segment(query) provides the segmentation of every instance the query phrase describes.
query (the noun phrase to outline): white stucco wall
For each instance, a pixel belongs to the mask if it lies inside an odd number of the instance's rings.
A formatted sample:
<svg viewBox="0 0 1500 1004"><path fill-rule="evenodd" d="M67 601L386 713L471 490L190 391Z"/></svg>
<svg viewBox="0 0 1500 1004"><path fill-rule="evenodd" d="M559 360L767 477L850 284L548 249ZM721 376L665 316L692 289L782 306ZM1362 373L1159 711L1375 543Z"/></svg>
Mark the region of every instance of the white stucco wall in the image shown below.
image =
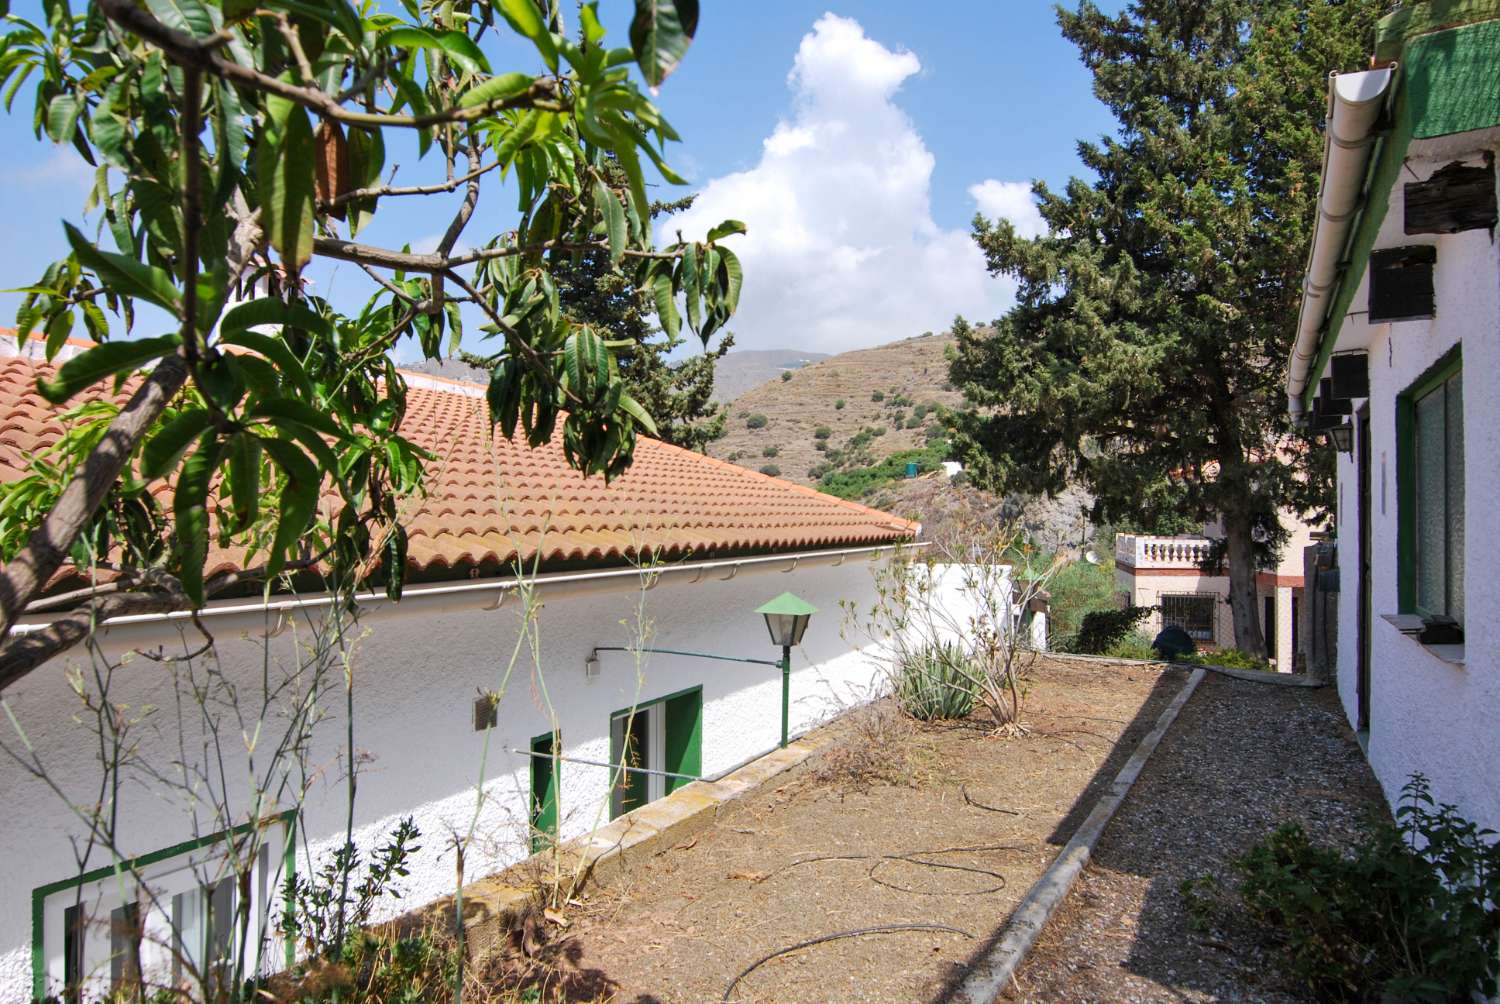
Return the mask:
<svg viewBox="0 0 1500 1004"><path fill-rule="evenodd" d="M1500 250L1485 229L1444 236L1404 234L1403 183L1426 177L1464 151L1461 139L1450 137L1435 145L1413 144L1407 171L1395 187L1376 248L1435 243L1438 249L1435 275L1436 315L1433 319L1369 325L1361 312L1350 315L1341 330L1336 350L1367 349L1370 375L1372 568L1370 764L1392 801L1411 773L1421 771L1431 778L1436 799L1452 803L1481 824L1500 829L1500 580L1500 465L1500 397L1495 384L1500 368ZM1396 397L1456 344L1461 344L1464 377L1465 493L1465 665L1448 663L1380 618L1398 611ZM1337 674L1340 694L1351 723L1355 721L1358 647L1358 483L1355 456L1338 456L1338 534L1341 577ZM1367 275L1350 310L1363 311L1367 302ZM1491 150L1497 145L1493 132L1483 140Z"/></svg>
<svg viewBox="0 0 1500 1004"><path fill-rule="evenodd" d="M400 904L389 903L388 915L452 892L455 879L451 835L466 831L473 813L484 735L472 730L472 702L481 691L497 689L520 623L514 598L492 611L493 593L443 601L410 599L399 605L375 604L363 618L353 666L356 685L355 744L361 755L355 841L367 851L382 842L403 815L414 816L424 835ZM566 756L607 761L610 712L701 684L704 693L703 773L711 777L775 746L779 738L780 672L775 667L651 655L638 685L631 655L603 652L599 676L585 680L585 660L596 645L629 645L637 583L632 577L586 588L558 587L542 593L540 672L525 656L505 691L490 742L485 801L467 857L467 877L479 878L527 855L528 758L506 753L553 727L545 693L556 710ZM789 561L743 568L731 581L719 581L728 571L664 576L646 596L656 646L766 659L779 658L754 607L788 589L820 608L793 659L791 727L794 734L869 696L878 679L877 647L841 637L841 600L869 605L874 585L867 557L837 565L805 560L788 574ZM6 758L0 758L0 787L7 807L0 819L0 849L11 864L0 871L0 1001L28 1000L31 988L31 893L36 886L79 873L68 839L83 832L58 797ZM50 663L7 691L5 697L50 770L71 798L92 802L100 775L61 665ZM340 752L343 739L342 691L336 687L326 701L328 717L319 727L312 762L325 772L314 782L302 819L314 859L341 843L345 805ZM145 757L164 767L177 756L179 732L166 668L137 657L117 676L115 698L138 709L149 704L163 708L143 731ZM180 804L132 784L121 799L121 840L129 855L151 852L193 836L194 826ZM562 767L562 836L580 835L607 818L607 770L565 763ZM214 619L224 673L252 690L261 670L258 618ZM181 641L158 626L116 628L104 637L110 652ZM270 644L275 655L289 659L297 632L288 630Z"/></svg>

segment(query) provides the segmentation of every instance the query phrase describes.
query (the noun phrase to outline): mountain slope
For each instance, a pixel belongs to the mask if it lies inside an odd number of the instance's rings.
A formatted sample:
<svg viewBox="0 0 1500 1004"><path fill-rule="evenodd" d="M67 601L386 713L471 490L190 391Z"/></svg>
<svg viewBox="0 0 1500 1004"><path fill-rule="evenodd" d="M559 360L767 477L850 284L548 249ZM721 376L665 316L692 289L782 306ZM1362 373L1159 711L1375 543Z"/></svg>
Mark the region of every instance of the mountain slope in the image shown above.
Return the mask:
<svg viewBox="0 0 1500 1004"><path fill-rule="evenodd" d="M926 335L878 347L843 353L771 379L735 397L730 403L726 435L708 447L711 454L752 468L775 467L781 477L804 484L816 484L823 468L833 459L838 469L871 465L896 452L923 447L939 428L935 407L955 407L962 397L948 387L945 349L954 343L949 335ZM829 430L826 439L817 438L820 427Z"/></svg>
<svg viewBox="0 0 1500 1004"><path fill-rule="evenodd" d="M717 402L729 402L739 395L767 381L778 378L782 371L799 369L816 362L830 358L828 354L789 349L755 350L732 350L716 362L713 400Z"/></svg>

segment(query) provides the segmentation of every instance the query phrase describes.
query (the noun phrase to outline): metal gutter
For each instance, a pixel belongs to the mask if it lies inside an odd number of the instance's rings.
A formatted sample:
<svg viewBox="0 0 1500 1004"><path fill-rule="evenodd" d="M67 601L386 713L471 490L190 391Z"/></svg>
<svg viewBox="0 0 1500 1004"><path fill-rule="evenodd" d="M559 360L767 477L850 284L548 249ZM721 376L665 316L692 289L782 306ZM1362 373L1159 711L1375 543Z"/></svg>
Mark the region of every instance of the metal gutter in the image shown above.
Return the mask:
<svg viewBox="0 0 1500 1004"><path fill-rule="evenodd" d="M652 568L628 567L587 572L555 573L532 577L510 576L471 582L410 587L404 591L401 601L391 601L382 590L356 593L354 602L367 606L435 600L490 599L487 609L497 609L507 594L527 582L539 590L594 585L612 586L619 580L695 573L694 583L712 574L722 581L729 581L742 571L776 570L777 565L789 565L778 570L787 574L802 565L840 565L851 558L873 561L888 553L926 549L932 542L916 541L883 545L668 564ZM199 619L252 615L281 614L330 606L335 598L326 592L308 596L273 598L269 600L227 601L197 610ZM120 616L101 623L108 627L192 621L193 610L178 610L159 613ZM33 620L13 626L16 634L48 627L50 620Z"/></svg>
<svg viewBox="0 0 1500 1004"><path fill-rule="evenodd" d="M1395 89L1391 86L1399 71L1395 64L1378 69L1330 76L1323 168L1318 200L1318 214L1307 265L1297 330L1289 360L1286 387L1289 411L1295 421L1305 412L1306 391L1313 382L1311 372L1327 327L1329 309L1349 266L1345 254L1366 200L1372 154L1378 139L1375 131Z"/></svg>

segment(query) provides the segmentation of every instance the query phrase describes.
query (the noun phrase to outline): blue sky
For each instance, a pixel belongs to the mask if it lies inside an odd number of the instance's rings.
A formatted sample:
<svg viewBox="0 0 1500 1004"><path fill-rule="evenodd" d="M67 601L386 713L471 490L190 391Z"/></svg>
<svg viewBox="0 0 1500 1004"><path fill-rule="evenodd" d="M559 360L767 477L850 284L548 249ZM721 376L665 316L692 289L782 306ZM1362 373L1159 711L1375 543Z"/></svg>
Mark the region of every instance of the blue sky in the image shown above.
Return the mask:
<svg viewBox="0 0 1500 1004"><path fill-rule="evenodd" d="M1036 177L1059 185L1079 170L1075 142L1111 128L1074 50L1058 33L1051 5L1033 0L951 0L935 17L930 6L903 2L846 2L833 6L778 0L709 0L684 66L663 87L658 101L685 140L668 157L702 194L696 208L674 224L691 238L727 215L746 220L751 229L739 246L747 271L743 309L732 325L743 348L797 347L833 352L944 328L955 313L986 319L1002 312L1012 293L1006 281L988 278L967 234L975 208L1011 218L1023 229L1036 223L1023 187ZM25 285L64 250L60 219L78 220L90 173L70 152L32 137L29 87L0 125L8 159L0 201L11 239L0 243L1 286ZM360 236L374 243L431 247L449 212L442 200L388 200L378 225ZM350 308L367 294L370 282L350 265L314 269L315 290ZM511 194L489 188L470 232L478 238L510 227L514 204ZM435 160L419 164L411 145L387 158L402 164L399 180L410 184L442 170ZM601 4L612 41L622 44L631 6L622 0ZM526 50L508 45L490 52L497 67L530 61ZM10 321L18 297L0 294L0 318ZM15 12L34 17L38 4L19 3Z"/></svg>

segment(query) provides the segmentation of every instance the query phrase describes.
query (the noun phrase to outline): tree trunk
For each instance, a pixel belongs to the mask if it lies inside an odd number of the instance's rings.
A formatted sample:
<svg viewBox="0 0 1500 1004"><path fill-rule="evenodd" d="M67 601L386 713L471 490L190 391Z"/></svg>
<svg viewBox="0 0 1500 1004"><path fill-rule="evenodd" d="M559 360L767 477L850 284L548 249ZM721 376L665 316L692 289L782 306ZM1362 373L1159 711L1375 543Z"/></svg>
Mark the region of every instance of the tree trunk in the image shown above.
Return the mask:
<svg viewBox="0 0 1500 1004"><path fill-rule="evenodd" d="M1233 620L1235 648L1259 656L1265 652L1265 644L1259 618L1256 582L1257 569L1251 532L1252 522L1248 516L1226 512L1224 518L1229 584L1229 597Z"/></svg>

